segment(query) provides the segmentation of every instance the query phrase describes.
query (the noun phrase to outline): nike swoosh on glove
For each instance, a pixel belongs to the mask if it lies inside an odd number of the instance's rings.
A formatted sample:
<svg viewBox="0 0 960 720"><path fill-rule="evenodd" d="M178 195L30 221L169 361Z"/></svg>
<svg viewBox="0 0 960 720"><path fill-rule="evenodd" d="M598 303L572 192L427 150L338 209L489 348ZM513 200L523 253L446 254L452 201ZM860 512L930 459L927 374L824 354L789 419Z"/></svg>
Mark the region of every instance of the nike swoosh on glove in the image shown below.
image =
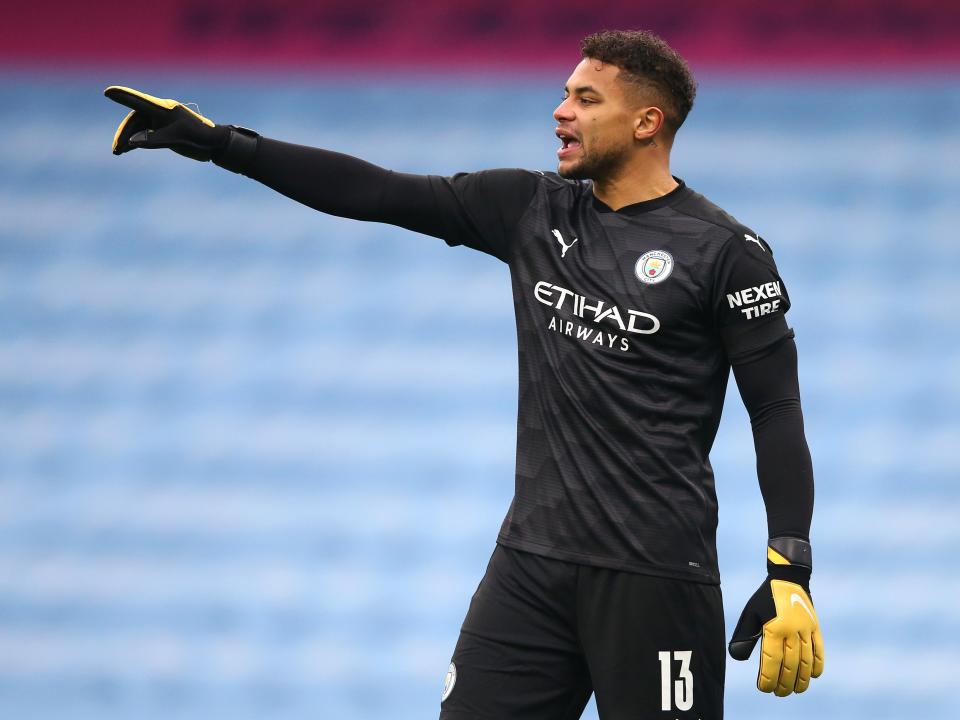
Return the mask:
<svg viewBox="0 0 960 720"><path fill-rule="evenodd" d="M192 159L200 161L211 161L234 172L243 172L249 165L258 146L259 135L251 130L233 125L219 125L178 101L160 98L124 86L109 86L103 91L106 97L131 109L114 133L112 154L119 155L138 148L150 149L165 148Z"/></svg>
<svg viewBox="0 0 960 720"><path fill-rule="evenodd" d="M746 604L729 643L729 653L735 660L747 660L757 642L762 641L757 686L761 692L772 692L779 696L805 692L812 678L820 677L824 667L824 646L818 619L810 596L809 583L812 570L812 559L809 542L791 537L777 537L769 540L767 562L768 576Z"/></svg>

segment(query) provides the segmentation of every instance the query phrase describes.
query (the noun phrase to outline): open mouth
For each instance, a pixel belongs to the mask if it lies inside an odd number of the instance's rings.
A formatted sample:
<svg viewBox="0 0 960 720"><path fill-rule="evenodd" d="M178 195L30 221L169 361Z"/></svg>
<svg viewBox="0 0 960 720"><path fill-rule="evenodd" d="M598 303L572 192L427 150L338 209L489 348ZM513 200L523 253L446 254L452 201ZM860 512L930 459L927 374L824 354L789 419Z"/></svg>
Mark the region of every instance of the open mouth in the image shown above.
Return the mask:
<svg viewBox="0 0 960 720"><path fill-rule="evenodd" d="M557 128L555 132L556 136L561 140L561 146L557 152L558 157L563 158L574 153L581 148L581 143L579 138L573 133L568 130L561 128Z"/></svg>

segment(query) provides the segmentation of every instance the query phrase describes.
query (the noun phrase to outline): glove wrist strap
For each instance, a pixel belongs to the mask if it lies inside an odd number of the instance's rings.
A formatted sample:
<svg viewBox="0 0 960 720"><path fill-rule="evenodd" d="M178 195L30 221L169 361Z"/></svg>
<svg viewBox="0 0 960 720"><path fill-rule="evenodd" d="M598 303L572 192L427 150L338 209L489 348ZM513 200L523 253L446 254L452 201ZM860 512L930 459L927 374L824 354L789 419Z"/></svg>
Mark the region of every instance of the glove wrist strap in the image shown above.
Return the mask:
<svg viewBox="0 0 960 720"><path fill-rule="evenodd" d="M251 165L259 145L260 135L254 131L240 126L229 125L230 132L226 143L222 149L216 152L212 159L214 163L223 168L236 173L245 174Z"/></svg>
<svg viewBox="0 0 960 720"><path fill-rule="evenodd" d="M812 570L812 550L809 542L795 537L787 536L781 536L768 539L767 560L775 565L797 566Z"/></svg>
<svg viewBox="0 0 960 720"><path fill-rule="evenodd" d="M809 581L812 571L812 553L808 542L795 537L781 536L768 540L767 559L768 578L773 579L785 580L799 584L806 589L809 587Z"/></svg>

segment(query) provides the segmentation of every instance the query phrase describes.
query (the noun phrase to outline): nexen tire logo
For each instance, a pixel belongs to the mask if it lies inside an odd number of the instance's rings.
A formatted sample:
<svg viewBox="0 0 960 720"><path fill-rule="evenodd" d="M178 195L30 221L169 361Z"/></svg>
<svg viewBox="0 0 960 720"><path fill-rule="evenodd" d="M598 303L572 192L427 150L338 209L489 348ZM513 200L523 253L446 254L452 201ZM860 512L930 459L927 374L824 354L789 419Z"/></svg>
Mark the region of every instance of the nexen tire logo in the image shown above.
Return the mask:
<svg viewBox="0 0 960 720"><path fill-rule="evenodd" d="M607 320L616 324L622 331L640 334L654 334L660 329L660 321L654 315L631 309L626 310L627 320L625 325L622 311L615 304L609 304L602 300L597 300L595 304L590 304L587 298L563 287L540 281L534 287L534 295L539 302L560 310L566 302L568 311L577 317L591 320L598 323L602 320Z"/></svg>

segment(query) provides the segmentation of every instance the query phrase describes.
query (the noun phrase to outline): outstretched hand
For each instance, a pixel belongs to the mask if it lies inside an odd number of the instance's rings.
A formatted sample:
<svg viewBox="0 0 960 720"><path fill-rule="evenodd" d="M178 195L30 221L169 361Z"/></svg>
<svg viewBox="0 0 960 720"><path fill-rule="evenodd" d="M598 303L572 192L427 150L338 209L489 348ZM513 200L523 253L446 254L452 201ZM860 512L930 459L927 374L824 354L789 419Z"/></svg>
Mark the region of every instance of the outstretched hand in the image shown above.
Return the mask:
<svg viewBox="0 0 960 720"><path fill-rule="evenodd" d="M110 86L103 91L106 97L132 109L119 125L114 136L112 150L116 156L137 148L151 149L166 148L186 157L200 161L209 161L228 144L231 127L218 125L176 100L163 99L122 86Z"/></svg>

